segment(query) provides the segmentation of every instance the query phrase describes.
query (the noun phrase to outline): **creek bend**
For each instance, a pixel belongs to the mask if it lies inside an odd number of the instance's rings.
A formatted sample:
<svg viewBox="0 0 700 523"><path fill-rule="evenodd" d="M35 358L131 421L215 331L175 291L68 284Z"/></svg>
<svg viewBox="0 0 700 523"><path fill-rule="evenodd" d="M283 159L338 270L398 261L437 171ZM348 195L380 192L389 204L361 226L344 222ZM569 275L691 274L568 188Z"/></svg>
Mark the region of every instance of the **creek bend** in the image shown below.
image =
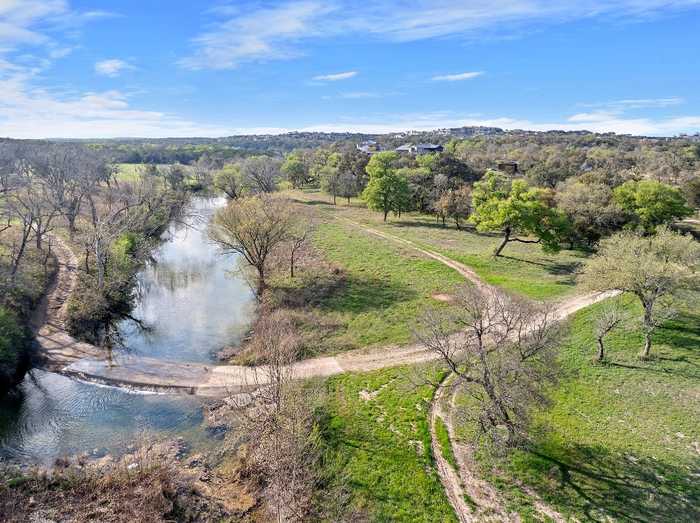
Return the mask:
<svg viewBox="0 0 700 523"><path fill-rule="evenodd" d="M216 209L226 204L224 198L197 198L192 201L182 223L172 223L152 259L138 275L137 298L132 315L149 327L146 331L127 319L117 326L122 338L124 355L174 362L215 363L216 352L227 346L238 344L249 326L254 310L254 299L246 282L233 271L236 261L233 256L223 256L207 238L206 227ZM211 442L202 415L202 400L184 395L149 394L85 383L46 371L36 369L27 374L15 393L0 401L0 458L17 462L50 465L57 457L94 451L118 454L145 436L170 438L181 437L194 446L204 446Z"/></svg>

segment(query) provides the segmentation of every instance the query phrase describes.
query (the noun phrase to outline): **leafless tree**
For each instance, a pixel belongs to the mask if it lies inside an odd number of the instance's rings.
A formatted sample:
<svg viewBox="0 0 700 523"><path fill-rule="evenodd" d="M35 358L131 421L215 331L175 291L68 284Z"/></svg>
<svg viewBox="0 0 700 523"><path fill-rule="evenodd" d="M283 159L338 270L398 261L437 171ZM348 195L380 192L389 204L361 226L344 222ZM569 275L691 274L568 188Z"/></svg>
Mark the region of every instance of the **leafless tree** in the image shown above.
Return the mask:
<svg viewBox="0 0 700 523"><path fill-rule="evenodd" d="M483 432L491 437L494 442L508 446L516 445L525 433L533 406L547 403L543 385L555 378L553 350L560 339L561 328L548 309L502 293L492 289L481 289L470 286L461 288L456 297L457 312L430 311L425 316L422 327L417 336L429 350L435 353L455 377L455 382L476 399L480 407L475 417Z"/></svg>
<svg viewBox="0 0 700 523"><path fill-rule="evenodd" d="M89 226L81 238L85 251L85 269L89 272L89 260L91 255L95 262L98 289L104 288L110 250L115 241L126 232L139 230L148 234L149 231L144 230L152 216L162 210L164 203L164 192L158 190L153 179L148 176L137 182L123 185L116 183L103 185L100 194L87 193L86 197L90 211Z"/></svg>
<svg viewBox="0 0 700 523"><path fill-rule="evenodd" d="M597 361L602 362L605 358L605 353L604 338L609 334L620 326L627 319L627 315L617 300L608 300L602 306L595 318L594 330L598 348L597 355Z"/></svg>
<svg viewBox="0 0 700 523"><path fill-rule="evenodd" d="M240 162L240 172L243 185L247 193L251 194L266 193L270 193L275 191L277 186L277 182L281 177L281 161L264 156L253 156Z"/></svg>
<svg viewBox="0 0 700 523"><path fill-rule="evenodd" d="M28 158L34 175L41 179L46 187L46 192L53 204L66 219L71 239L76 231L76 222L86 195L94 191L98 183L108 180L110 171L104 159L98 154L82 146L64 145L45 145L32 148Z"/></svg>
<svg viewBox="0 0 700 523"><path fill-rule="evenodd" d="M248 443L248 465L263 481L265 497L270 511L277 521L303 521L307 515L316 480L320 448L313 410L315 391L294 380L292 363L297 359L299 342L291 322L282 312L274 312L256 325L255 342L266 363L262 372L252 384L257 390L246 397L234 395L229 399Z"/></svg>
<svg viewBox="0 0 700 523"><path fill-rule="evenodd" d="M300 210L294 213L294 219L290 225L290 229L288 234L290 271L290 278L295 278L295 265L300 254L308 244L317 227L315 216L313 213Z"/></svg>

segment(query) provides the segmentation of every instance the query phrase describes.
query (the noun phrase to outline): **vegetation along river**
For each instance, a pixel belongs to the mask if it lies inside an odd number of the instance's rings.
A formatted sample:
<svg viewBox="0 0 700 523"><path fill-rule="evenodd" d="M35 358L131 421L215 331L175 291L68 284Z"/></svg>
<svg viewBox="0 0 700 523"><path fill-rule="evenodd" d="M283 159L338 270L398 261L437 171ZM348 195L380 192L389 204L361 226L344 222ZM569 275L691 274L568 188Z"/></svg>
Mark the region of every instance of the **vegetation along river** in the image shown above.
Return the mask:
<svg viewBox="0 0 700 523"><path fill-rule="evenodd" d="M185 219L171 225L153 259L139 274L136 304L132 314L148 328L144 330L128 319L118 326L123 339L124 350L137 354L174 361L214 362L216 351L240 341L249 324L253 308L253 296L246 282L232 270L236 266L234 257L220 255L216 247L207 240L206 227L215 210L226 202L222 199L195 198ZM0 401L0 459L49 465L58 457L83 453L120 453L144 436L181 437L194 446L206 445L211 437L204 427L200 400L187 396L137 393L79 382L48 372L34 370L27 374L17 393Z"/></svg>

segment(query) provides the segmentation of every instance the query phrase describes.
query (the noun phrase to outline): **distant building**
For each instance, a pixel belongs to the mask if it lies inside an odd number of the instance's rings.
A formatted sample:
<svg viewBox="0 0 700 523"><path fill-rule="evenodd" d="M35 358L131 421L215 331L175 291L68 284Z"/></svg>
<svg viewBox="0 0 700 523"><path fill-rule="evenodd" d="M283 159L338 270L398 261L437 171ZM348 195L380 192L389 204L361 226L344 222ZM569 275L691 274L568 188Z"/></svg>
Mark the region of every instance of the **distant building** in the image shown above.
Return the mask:
<svg viewBox="0 0 700 523"><path fill-rule="evenodd" d="M417 150L415 145L409 143L396 147L395 151L399 153L406 154L415 154Z"/></svg>
<svg viewBox="0 0 700 523"><path fill-rule="evenodd" d="M518 162L505 160L501 161L497 164L497 169L510 175L515 175L519 173L519 169Z"/></svg>
<svg viewBox="0 0 700 523"><path fill-rule="evenodd" d="M366 154L373 154L382 150L381 146L375 141L371 140L368 140L356 145L357 150Z"/></svg>
<svg viewBox="0 0 700 523"><path fill-rule="evenodd" d="M417 154L423 154L441 152L444 150L443 146L441 145L426 143L416 145L417 150Z"/></svg>
<svg viewBox="0 0 700 523"><path fill-rule="evenodd" d="M442 152L444 148L440 145L427 143L421 143L416 145L408 143L396 148L395 151L401 154L417 154L419 155L431 153Z"/></svg>

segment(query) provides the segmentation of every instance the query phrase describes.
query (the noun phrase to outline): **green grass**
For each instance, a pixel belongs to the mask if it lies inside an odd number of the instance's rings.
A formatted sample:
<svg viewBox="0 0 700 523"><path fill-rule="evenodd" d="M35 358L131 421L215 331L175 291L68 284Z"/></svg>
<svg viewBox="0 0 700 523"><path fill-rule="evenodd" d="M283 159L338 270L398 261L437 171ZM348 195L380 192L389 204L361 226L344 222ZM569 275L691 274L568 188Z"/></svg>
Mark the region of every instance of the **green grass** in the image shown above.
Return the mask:
<svg viewBox="0 0 700 523"><path fill-rule="evenodd" d="M700 520L700 409L700 313L686 309L676 320L667 323L654 335L653 360L644 363L637 358L642 342L641 334L633 325L612 335L608 341L608 361L604 364L594 364L595 346L591 326L597 306L580 311L573 319L571 336L562 351L562 363L566 377L553 394L554 404L551 409L537 415L532 433L532 449L515 451L507 459L497 458L484 451L476 454L487 476L506 494L512 505L526 520L535 516L532 501L514 484L517 479L534 488L543 499L565 515L585 521L601 521L608 517L621 521L660 521L679 522ZM627 309L639 315L637 303L625 299ZM472 427L465 427L465 437Z"/></svg>
<svg viewBox="0 0 700 523"><path fill-rule="evenodd" d="M118 181L123 182L134 182L139 180L141 176L143 168L145 167L145 164L134 164L122 163L117 165L117 172L116 177Z"/></svg>
<svg viewBox="0 0 700 523"><path fill-rule="evenodd" d="M455 457L450 438L448 429L442 418L438 416L435 423L436 435L444 458L456 471L459 468Z"/></svg>
<svg viewBox="0 0 700 523"><path fill-rule="evenodd" d="M362 347L384 344L403 344L411 341L416 323L427 306L445 306L430 296L437 293L451 293L457 285L464 284L464 280L459 274L440 263L413 251L339 222L333 222L320 225L315 244L329 261L343 268L346 278L345 287L323 300L317 307L323 314L332 316L339 323L331 337L337 347Z"/></svg>
<svg viewBox="0 0 700 523"><path fill-rule="evenodd" d="M335 206L329 203L327 196L320 193L308 193L292 192L293 197L316 207L328 214L347 218L414 242L422 247L433 250L461 262L475 270L480 277L489 283L530 298L540 300L555 299L575 293L575 272L588 255L584 252L564 250L556 254L545 254L538 245L515 243L509 244L498 259L491 255L501 239L499 235L479 234L472 230L458 230L451 222L445 227L435 221L434 217L413 213L391 218L384 224L381 214L367 210L361 201L354 199L349 207L344 200Z"/></svg>
<svg viewBox="0 0 700 523"><path fill-rule="evenodd" d="M336 488L348 491L347 514L355 514L354 519L373 521L409 521L452 522L456 519L438 477L431 452L427 407L435 389L428 385L417 386L412 382L410 369L395 368L363 374L345 374L328 380L328 413L322 434L326 447L324 469L329 483L320 496Z"/></svg>

